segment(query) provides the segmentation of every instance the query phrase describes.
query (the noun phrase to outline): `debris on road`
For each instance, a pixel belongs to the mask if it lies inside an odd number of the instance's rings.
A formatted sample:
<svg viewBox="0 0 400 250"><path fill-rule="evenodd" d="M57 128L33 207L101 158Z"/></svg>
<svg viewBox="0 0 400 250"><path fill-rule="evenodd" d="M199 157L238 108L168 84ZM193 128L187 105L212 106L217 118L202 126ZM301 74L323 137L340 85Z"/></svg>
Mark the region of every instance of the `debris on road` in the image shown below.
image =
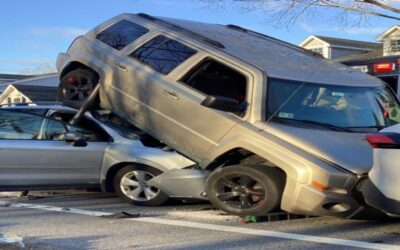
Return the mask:
<svg viewBox="0 0 400 250"><path fill-rule="evenodd" d="M0 249L4 247L8 248L16 247L21 248L25 248L25 244L23 242L23 238L17 235L13 234L0 234Z"/></svg>
<svg viewBox="0 0 400 250"><path fill-rule="evenodd" d="M100 217L107 218L121 219L126 218L136 218L140 217L140 213L137 213L133 214L123 211L119 213L115 213L110 215L103 215Z"/></svg>
<svg viewBox="0 0 400 250"><path fill-rule="evenodd" d="M274 213L270 213L266 215L262 216L250 216L250 215L242 217L242 223L246 223L244 224L251 223L268 222L275 221L288 220L299 219L310 218L315 216L297 215L284 212L276 212Z"/></svg>

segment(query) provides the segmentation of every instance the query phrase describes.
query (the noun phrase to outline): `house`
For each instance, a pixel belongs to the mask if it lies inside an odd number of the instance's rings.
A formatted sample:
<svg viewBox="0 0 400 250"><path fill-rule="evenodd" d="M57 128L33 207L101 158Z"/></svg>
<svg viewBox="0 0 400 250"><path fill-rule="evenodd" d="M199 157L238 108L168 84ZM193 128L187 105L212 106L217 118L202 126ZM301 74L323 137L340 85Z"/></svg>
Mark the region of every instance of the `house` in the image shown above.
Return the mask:
<svg viewBox="0 0 400 250"><path fill-rule="evenodd" d="M389 56L400 55L400 25L395 25L387 30L381 34L378 38L379 41L383 42L383 56Z"/></svg>
<svg viewBox="0 0 400 250"><path fill-rule="evenodd" d="M0 86L4 88L0 96L0 105L8 104L13 103L31 103L28 105L36 105L36 103L56 102L58 98L58 75L51 75L49 76L39 77L13 82L13 83Z"/></svg>
<svg viewBox="0 0 400 250"><path fill-rule="evenodd" d="M3 84L12 82L28 78L33 77L30 75L24 75L8 74L0 74L0 85Z"/></svg>
<svg viewBox="0 0 400 250"><path fill-rule="evenodd" d="M330 59L335 59L347 56L361 54L371 52L378 50L382 48L382 44L380 43L361 41L346 39L329 37L312 35L303 41L299 46L303 48L307 49L320 54L325 58Z"/></svg>

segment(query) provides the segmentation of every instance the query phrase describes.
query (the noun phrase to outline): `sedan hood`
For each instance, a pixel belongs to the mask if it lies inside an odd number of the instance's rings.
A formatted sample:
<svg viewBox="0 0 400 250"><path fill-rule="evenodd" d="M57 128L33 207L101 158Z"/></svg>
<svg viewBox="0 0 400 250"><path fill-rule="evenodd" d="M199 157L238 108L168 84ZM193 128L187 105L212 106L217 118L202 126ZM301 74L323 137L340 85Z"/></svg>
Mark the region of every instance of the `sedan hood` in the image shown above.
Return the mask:
<svg viewBox="0 0 400 250"><path fill-rule="evenodd" d="M304 128L270 122L272 123L265 124L264 130L295 146L296 146L317 157L328 161L356 174L363 174L368 172L372 166L372 149L365 138L365 133L355 133L343 132L321 129L313 126L312 128Z"/></svg>

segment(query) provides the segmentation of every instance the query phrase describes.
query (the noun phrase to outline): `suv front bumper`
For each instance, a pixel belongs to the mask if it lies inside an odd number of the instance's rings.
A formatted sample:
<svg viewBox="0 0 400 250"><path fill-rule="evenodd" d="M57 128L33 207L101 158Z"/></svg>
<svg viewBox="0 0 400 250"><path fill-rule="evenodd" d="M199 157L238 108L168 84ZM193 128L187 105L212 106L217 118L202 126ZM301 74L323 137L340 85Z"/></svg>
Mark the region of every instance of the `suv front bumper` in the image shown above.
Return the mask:
<svg viewBox="0 0 400 250"><path fill-rule="evenodd" d="M282 209L290 213L297 214L302 214L318 216L325 216L352 217L362 210L359 202L349 193L339 193L328 191L321 191L309 185L301 183L291 183L293 184L287 187L290 188L289 192L284 192L289 195L284 194L282 202Z"/></svg>

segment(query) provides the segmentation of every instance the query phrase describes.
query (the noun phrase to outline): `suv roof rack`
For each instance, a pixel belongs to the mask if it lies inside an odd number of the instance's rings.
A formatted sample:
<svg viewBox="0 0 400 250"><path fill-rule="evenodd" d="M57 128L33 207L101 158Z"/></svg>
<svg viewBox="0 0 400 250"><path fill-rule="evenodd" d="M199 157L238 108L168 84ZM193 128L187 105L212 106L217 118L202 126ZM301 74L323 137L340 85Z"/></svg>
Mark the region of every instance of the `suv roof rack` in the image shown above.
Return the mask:
<svg viewBox="0 0 400 250"><path fill-rule="evenodd" d="M226 47L221 43L219 42L202 35L184 28L178 25L169 22L144 13L138 13L137 15L141 17L151 21L156 22L164 26L174 30L182 33L196 39L220 49L224 49Z"/></svg>
<svg viewBox="0 0 400 250"><path fill-rule="evenodd" d="M247 33L260 38L271 41L271 40L279 43L287 47L293 48L299 50L313 55L314 56L320 56L318 53L310 51L306 49L302 48L298 46L270 36L266 35L262 33L251 30L237 25L231 24L227 24L226 27L232 29L242 32Z"/></svg>

